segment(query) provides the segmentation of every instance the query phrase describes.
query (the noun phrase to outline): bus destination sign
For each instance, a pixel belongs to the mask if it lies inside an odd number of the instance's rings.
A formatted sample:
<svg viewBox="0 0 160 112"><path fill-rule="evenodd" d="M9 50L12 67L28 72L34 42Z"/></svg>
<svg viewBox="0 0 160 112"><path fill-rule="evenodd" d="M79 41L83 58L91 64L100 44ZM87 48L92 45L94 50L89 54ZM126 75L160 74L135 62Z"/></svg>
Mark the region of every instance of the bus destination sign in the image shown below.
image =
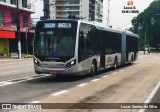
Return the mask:
<svg viewBox="0 0 160 112"><path fill-rule="evenodd" d="M71 23L44 23L44 28L71 28L72 27Z"/></svg>

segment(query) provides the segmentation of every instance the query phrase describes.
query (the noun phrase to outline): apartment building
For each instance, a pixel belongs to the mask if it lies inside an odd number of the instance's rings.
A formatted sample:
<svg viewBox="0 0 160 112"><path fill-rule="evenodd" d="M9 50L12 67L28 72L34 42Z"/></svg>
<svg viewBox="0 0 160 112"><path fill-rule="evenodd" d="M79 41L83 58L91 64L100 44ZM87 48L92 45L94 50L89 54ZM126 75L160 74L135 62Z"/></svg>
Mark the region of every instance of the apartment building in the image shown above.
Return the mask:
<svg viewBox="0 0 160 112"><path fill-rule="evenodd" d="M17 6L17 0L0 0L0 57L7 57L11 56L11 53L14 52L18 52L18 40L16 37L17 32L16 34L17 29L16 27L17 17L18 17L16 12ZM29 4L31 4L31 1L29 0L19 0L19 10L20 28L20 35L22 50L22 52L25 52L27 48L26 49L26 44L28 44L28 47L31 47L30 43L32 35L33 35L33 31L30 31L30 33L28 33L28 28L30 27L31 23L31 14L35 12L34 10L34 6ZM26 32L29 36L26 37Z"/></svg>
<svg viewBox="0 0 160 112"><path fill-rule="evenodd" d="M49 6L50 8L50 18L57 19L62 18L60 19L64 19L68 18L69 15L76 16L76 18L81 19L88 21L93 21L102 22L103 18L103 0L50 0Z"/></svg>

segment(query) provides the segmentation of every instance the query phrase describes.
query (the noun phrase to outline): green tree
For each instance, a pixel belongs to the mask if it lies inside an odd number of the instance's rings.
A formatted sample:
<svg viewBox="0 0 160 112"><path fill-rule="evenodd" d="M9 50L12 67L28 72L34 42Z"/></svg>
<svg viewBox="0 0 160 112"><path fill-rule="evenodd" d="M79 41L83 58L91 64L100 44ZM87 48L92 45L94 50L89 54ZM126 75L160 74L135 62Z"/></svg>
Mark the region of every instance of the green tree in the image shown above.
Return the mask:
<svg viewBox="0 0 160 112"><path fill-rule="evenodd" d="M148 8L147 8L136 17L133 18L131 22L132 22L133 27L132 29L134 32L135 33L139 34L140 38L139 40L139 44L141 48L144 46L145 34L147 30L146 43L147 44L157 49L159 49L160 41L160 0L156 0L152 2Z"/></svg>

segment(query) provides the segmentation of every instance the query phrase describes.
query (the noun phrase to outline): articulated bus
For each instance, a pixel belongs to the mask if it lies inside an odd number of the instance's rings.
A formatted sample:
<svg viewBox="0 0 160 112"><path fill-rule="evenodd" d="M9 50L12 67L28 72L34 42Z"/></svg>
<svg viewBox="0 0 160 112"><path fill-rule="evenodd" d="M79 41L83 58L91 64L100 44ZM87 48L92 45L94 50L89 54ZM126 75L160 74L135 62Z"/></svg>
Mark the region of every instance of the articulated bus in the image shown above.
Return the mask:
<svg viewBox="0 0 160 112"><path fill-rule="evenodd" d="M44 74L65 75L80 75L89 74L93 77L97 71L104 69L111 68L109 67L117 68L117 66L123 65L127 63L132 63L137 59L138 53L138 35L134 34L131 32L125 30L106 27L100 24L94 22L90 22L78 20L45 20L41 21L37 21L35 36L34 43L34 63L35 73L39 74L44 73Z"/></svg>

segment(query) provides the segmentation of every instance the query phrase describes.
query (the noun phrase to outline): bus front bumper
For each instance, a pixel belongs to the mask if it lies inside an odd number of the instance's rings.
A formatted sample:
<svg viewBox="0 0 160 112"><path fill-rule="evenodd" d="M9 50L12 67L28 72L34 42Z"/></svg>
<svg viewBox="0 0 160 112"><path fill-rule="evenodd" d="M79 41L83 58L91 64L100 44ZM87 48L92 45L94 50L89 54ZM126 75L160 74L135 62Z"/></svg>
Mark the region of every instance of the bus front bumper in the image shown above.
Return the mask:
<svg viewBox="0 0 160 112"><path fill-rule="evenodd" d="M55 69L51 68L48 68L40 67L34 64L35 72L35 73L39 74L43 74L41 73L46 74L54 74L52 75L61 74L75 74L77 71L76 66L74 66L71 68L53 68Z"/></svg>

